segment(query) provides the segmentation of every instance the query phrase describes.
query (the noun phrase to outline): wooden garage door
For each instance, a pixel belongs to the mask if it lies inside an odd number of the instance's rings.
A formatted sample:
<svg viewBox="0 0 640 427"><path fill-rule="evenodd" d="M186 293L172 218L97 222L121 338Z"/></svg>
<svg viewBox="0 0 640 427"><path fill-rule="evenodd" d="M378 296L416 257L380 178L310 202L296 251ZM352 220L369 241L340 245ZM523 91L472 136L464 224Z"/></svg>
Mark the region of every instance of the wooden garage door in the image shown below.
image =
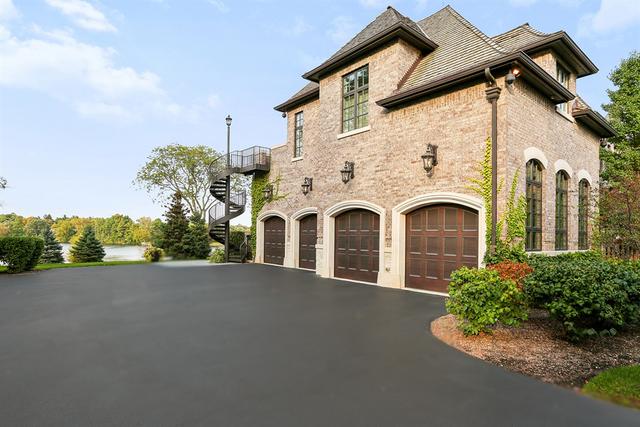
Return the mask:
<svg viewBox="0 0 640 427"><path fill-rule="evenodd" d="M285 221L279 217L270 217L264 221L264 262L272 264L283 265L285 249Z"/></svg>
<svg viewBox="0 0 640 427"><path fill-rule="evenodd" d="M412 212L406 216L405 286L413 288L442 292L446 293L451 273L462 266L478 267L478 215L476 211L463 207L452 205L438 205L425 207Z"/></svg>
<svg viewBox="0 0 640 427"><path fill-rule="evenodd" d="M299 244L299 267L316 270L316 251L315 247L317 239L317 215L313 214L300 219Z"/></svg>
<svg viewBox="0 0 640 427"><path fill-rule="evenodd" d="M335 254L334 261L335 265L334 272L335 277L345 278L370 282L377 282L379 263L379 215L366 210L352 210L335 217Z"/></svg>

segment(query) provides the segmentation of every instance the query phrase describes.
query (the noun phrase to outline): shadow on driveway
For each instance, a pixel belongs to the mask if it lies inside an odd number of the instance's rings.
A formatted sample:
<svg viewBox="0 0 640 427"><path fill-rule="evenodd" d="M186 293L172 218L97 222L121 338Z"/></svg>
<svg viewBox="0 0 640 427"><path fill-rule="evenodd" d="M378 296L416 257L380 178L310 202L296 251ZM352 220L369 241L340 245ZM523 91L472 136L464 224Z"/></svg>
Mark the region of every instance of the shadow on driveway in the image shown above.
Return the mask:
<svg viewBox="0 0 640 427"><path fill-rule="evenodd" d="M589 399L564 389L515 374L460 353L435 339L428 331L429 322L444 312L442 297L319 278L312 273L260 265L229 265L165 268L153 265L67 269L0 277L0 425L83 425L358 426L640 426L640 412Z"/></svg>

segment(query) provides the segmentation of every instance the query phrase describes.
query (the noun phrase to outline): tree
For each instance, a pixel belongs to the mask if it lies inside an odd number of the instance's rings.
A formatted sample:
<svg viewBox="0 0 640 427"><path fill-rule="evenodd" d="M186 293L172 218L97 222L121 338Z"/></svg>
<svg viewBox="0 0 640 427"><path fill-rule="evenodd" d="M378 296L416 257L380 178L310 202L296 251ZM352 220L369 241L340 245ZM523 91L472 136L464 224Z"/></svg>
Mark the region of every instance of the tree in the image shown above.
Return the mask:
<svg viewBox="0 0 640 427"><path fill-rule="evenodd" d="M48 228L45 232L43 237L44 239L44 247L43 252L40 258L40 262L44 264L63 263L64 261L62 251L62 247L56 239L54 234L51 228Z"/></svg>
<svg viewBox="0 0 640 427"><path fill-rule="evenodd" d="M154 148L146 163L137 173L134 183L148 192L157 195L161 198L165 198L170 194L180 193L191 213L203 217L214 201L209 191L210 184L209 175L209 166L219 158L220 154L215 150L204 145L188 146L173 144L167 146ZM213 166L219 170L223 168L225 161L224 157L219 164Z"/></svg>
<svg viewBox="0 0 640 427"><path fill-rule="evenodd" d="M166 224L164 228L163 241L163 248L167 254L175 258L180 258L184 256L183 251L182 244L184 236L188 230L189 224L186 211L182 201L182 196L180 192L175 192L172 197L170 205L167 206L167 211L165 215L166 220Z"/></svg>
<svg viewBox="0 0 640 427"><path fill-rule="evenodd" d="M34 237L40 237L44 238L45 235L50 228L50 226L47 221L38 217L29 217L24 220L24 230L26 235Z"/></svg>
<svg viewBox="0 0 640 427"><path fill-rule="evenodd" d="M70 255L71 261L75 263L90 262L101 262L105 255L101 242L96 238L94 230L91 226L86 226L81 235L70 251Z"/></svg>
<svg viewBox="0 0 640 427"><path fill-rule="evenodd" d="M205 221L199 217L195 216L192 218L187 231L182 240L182 248L184 257L188 258L203 259L207 259L211 251L209 243L208 230Z"/></svg>
<svg viewBox="0 0 640 427"><path fill-rule="evenodd" d="M71 239L77 232L77 230L70 219L66 218L62 218L57 220L52 226L52 230L54 231L56 238L59 242L65 243L69 243Z"/></svg>

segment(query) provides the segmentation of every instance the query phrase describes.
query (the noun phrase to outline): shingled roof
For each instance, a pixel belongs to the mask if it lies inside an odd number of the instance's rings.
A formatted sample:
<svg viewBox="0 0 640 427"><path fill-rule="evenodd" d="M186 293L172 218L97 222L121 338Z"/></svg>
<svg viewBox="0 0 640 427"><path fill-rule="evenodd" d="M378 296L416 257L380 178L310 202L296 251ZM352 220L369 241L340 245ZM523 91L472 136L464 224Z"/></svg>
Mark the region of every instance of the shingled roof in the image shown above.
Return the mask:
<svg viewBox="0 0 640 427"><path fill-rule="evenodd" d="M491 39L505 48L512 51L518 50L533 43L541 41L550 36L550 34L543 33L533 28L527 23L525 23L504 33L492 37Z"/></svg>
<svg viewBox="0 0 640 427"><path fill-rule="evenodd" d="M616 131L601 114L591 108L580 96L576 96L575 102L573 103L572 114L575 119L593 130L600 136L606 138L616 136Z"/></svg>

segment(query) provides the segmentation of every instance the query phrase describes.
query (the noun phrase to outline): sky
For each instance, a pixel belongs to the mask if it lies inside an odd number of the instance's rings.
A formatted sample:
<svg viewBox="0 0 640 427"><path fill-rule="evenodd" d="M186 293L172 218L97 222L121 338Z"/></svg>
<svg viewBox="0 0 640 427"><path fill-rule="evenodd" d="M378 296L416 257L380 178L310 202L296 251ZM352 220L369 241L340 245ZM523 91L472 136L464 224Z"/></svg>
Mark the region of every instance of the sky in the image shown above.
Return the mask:
<svg viewBox="0 0 640 427"><path fill-rule="evenodd" d="M285 120L272 109L306 84L300 76L321 63L390 5L417 21L449 4L485 33L493 36L525 22L546 33L564 29L599 67L600 73L578 80L578 92L595 109L607 101L608 75L632 50L640 50L640 0L498 0L494 1L378 0L297 1L251 0L0 0L0 175L8 179L8 188L0 192L0 213L14 212L26 216L54 215L105 216L120 213L135 217L160 217L165 209L131 182L154 147L175 143L190 145L206 144L223 153L226 148L225 115L232 114L232 149L283 144L286 138ZM239 222L249 222L246 213Z"/></svg>

